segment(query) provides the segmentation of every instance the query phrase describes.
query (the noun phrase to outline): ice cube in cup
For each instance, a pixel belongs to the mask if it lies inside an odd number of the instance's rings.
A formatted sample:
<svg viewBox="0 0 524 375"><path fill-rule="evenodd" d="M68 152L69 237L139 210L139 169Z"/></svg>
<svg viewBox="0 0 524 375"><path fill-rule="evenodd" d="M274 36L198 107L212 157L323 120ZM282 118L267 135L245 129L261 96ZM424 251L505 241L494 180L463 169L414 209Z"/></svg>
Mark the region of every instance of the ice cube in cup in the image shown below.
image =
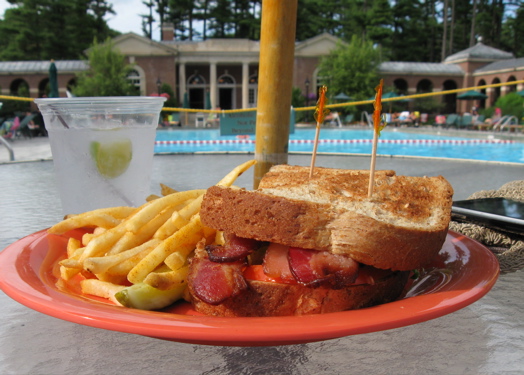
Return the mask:
<svg viewBox="0 0 524 375"><path fill-rule="evenodd" d="M154 143L161 110L166 97L76 97L74 98L55 98L35 100L43 116L45 125L49 135L56 177L64 214L73 214L104 207L123 206L138 206L144 203L150 187L150 177L154 152Z"/></svg>

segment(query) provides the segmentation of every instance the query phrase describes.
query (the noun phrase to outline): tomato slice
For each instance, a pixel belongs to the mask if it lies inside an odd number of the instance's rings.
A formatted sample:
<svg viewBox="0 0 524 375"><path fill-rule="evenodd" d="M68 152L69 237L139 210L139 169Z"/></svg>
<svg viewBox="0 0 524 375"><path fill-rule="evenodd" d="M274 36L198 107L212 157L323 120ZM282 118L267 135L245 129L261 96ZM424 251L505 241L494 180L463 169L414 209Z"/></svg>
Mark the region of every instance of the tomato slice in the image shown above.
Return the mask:
<svg viewBox="0 0 524 375"><path fill-rule="evenodd" d="M264 272L271 278L279 278L293 282L295 282L295 279L290 269L288 257L289 247L281 244L271 243L266 251L263 264L264 266Z"/></svg>
<svg viewBox="0 0 524 375"><path fill-rule="evenodd" d="M243 275L246 280L260 281L267 282L272 282L282 284L296 284L296 280L287 280L277 277L273 278L268 276L264 271L264 267L261 265L252 265L245 268L243 272Z"/></svg>

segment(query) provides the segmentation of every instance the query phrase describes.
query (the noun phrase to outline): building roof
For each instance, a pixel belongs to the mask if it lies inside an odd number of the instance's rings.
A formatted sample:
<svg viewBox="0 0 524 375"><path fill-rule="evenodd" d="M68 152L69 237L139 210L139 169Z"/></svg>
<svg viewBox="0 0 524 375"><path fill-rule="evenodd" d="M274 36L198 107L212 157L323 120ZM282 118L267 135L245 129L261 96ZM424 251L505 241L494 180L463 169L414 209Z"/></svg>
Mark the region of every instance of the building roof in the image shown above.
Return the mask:
<svg viewBox="0 0 524 375"><path fill-rule="evenodd" d="M496 60L509 59L515 58L513 54L508 52L485 45L481 42L479 42L474 46L466 49L449 56L443 61L446 63L458 63L458 62L475 60L479 61L492 61Z"/></svg>
<svg viewBox="0 0 524 375"><path fill-rule="evenodd" d="M474 74L485 74L491 72L498 72L506 70L524 70L524 58L513 58L515 59L510 59L498 61L488 64L476 70L475 70Z"/></svg>
<svg viewBox="0 0 524 375"><path fill-rule="evenodd" d="M406 74L437 75L441 74L463 76L464 72L460 66L452 64L417 62L384 62L379 65L379 72L394 74L396 73L406 75Z"/></svg>
<svg viewBox="0 0 524 375"><path fill-rule="evenodd" d="M14 74L33 73L31 74L40 73L48 73L51 61L0 61L0 74ZM75 72L87 70L87 64L82 60L60 60L55 62L56 67L59 72Z"/></svg>

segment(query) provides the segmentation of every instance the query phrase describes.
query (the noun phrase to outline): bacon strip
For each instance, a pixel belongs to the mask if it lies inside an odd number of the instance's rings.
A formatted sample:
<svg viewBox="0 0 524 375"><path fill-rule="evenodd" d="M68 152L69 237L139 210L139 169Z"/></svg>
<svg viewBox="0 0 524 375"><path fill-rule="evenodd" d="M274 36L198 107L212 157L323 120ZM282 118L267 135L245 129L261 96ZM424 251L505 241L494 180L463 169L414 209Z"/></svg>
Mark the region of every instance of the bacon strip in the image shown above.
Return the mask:
<svg viewBox="0 0 524 375"><path fill-rule="evenodd" d="M237 295L248 287L242 273L245 264L244 262L222 263L216 263L207 258L193 258L188 278L189 285L192 285L193 292L198 298L207 303L214 305L219 304L228 298L233 297Z"/></svg>
<svg viewBox="0 0 524 375"><path fill-rule="evenodd" d="M291 247L289 250L289 263L291 271L298 282L302 283L309 286L318 286L322 284L327 284L335 289L344 287L353 283L356 279L358 275L359 263L346 256L320 251Z"/></svg>
<svg viewBox="0 0 524 375"><path fill-rule="evenodd" d="M226 240L224 246L216 245L209 245L205 247L211 261L220 263L240 261L252 253L259 245L259 241L238 237L233 234L226 235Z"/></svg>

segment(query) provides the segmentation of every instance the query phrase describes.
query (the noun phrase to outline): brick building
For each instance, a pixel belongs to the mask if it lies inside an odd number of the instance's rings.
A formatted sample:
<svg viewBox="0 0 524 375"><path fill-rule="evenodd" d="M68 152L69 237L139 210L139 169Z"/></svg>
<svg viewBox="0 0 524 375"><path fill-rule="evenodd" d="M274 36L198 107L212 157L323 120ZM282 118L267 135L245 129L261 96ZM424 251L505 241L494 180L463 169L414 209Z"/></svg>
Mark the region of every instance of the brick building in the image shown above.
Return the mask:
<svg viewBox="0 0 524 375"><path fill-rule="evenodd" d="M134 64L134 70L129 78L139 89L142 96L157 92L159 83L167 83L172 87L180 104L186 92L191 108L204 108L206 96L210 99L212 108L232 109L255 107L257 102L259 42L245 39L210 39L203 41L174 41L172 27L166 26L163 36L163 41L159 42L131 33L120 35L113 40L114 47L126 56L129 63ZM485 45L480 42L474 46L449 56L441 63L395 62L383 62L378 69L387 87L395 87L396 92L406 94L432 92L515 81L524 80L524 58L517 59L511 54ZM322 34L313 38L296 43L293 78L293 86L300 88L305 96L311 96L323 82L318 70L319 60L333 49L340 40L330 34ZM23 61L19 62L0 62L0 95L17 95L22 84L29 87L30 96L35 98L44 96L48 87L48 77L49 61ZM60 96L66 96L66 91L75 84L75 74L87 68L82 60L56 61ZM481 107L491 107L498 97L512 91L524 89L524 85L510 85L482 90L489 98L477 104ZM441 97L445 104L445 113L465 112L472 103L457 101L456 94L449 94Z"/></svg>

